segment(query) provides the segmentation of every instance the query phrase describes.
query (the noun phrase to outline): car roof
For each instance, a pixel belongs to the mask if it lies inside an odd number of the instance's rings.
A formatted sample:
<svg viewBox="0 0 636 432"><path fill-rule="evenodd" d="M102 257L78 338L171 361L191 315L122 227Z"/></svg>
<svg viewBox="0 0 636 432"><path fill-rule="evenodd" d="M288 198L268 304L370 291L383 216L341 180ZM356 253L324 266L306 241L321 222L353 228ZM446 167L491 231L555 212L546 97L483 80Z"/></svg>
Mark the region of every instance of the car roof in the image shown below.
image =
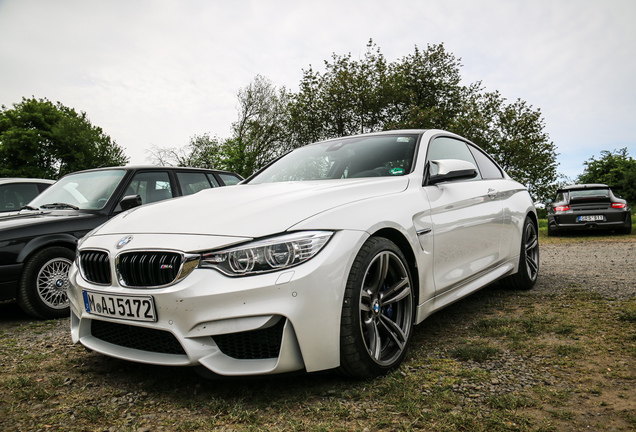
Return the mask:
<svg viewBox="0 0 636 432"><path fill-rule="evenodd" d="M113 170L125 170L129 171L138 170L148 170L148 169L176 171L201 171L213 173L225 173L239 176L236 173L229 171L214 169L203 168L183 167L166 166L146 165L128 165L126 166L122 166L104 167L84 170L66 174L67 175L86 172L104 171Z"/></svg>
<svg viewBox="0 0 636 432"><path fill-rule="evenodd" d="M0 184L23 183L44 183L51 184L55 183L55 180L48 179L28 178L0 178Z"/></svg>

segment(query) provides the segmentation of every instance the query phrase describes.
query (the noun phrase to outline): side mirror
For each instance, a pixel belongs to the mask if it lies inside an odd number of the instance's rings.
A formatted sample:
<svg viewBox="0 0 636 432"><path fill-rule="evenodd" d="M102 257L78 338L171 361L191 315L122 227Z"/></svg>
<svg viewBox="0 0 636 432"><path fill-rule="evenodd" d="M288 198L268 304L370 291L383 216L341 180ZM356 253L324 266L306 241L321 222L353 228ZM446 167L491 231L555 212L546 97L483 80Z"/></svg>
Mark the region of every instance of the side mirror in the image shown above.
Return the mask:
<svg viewBox="0 0 636 432"><path fill-rule="evenodd" d="M120 206L123 212L124 211L125 211L135 207L141 206L142 204L142 200L140 196L141 195L128 195L123 198L120 202Z"/></svg>
<svg viewBox="0 0 636 432"><path fill-rule="evenodd" d="M554 201L551 199L546 199L545 204L548 205L552 203Z"/></svg>
<svg viewBox="0 0 636 432"><path fill-rule="evenodd" d="M429 162L429 172L430 174L428 184L434 185L435 184L447 181L475 178L478 174L477 168L471 163L467 161L454 159L444 159L442 160L434 160Z"/></svg>

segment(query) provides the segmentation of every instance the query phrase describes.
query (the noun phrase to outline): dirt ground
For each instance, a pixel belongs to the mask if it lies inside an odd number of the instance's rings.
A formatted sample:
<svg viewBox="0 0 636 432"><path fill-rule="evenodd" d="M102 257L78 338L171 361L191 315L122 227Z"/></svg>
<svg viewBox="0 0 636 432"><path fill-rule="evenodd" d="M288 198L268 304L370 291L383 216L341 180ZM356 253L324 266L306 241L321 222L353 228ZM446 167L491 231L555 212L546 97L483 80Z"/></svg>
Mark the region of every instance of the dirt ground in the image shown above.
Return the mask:
<svg viewBox="0 0 636 432"><path fill-rule="evenodd" d="M620 319L626 307L636 308L636 241L628 239L615 241L568 242L540 245L541 267L537 286L529 292L519 293L516 299L495 285L432 316L416 328L411 350L399 377L377 379L367 384L351 383L336 376L282 377L268 381L228 380L209 384L183 368L162 368L125 362L85 351L70 341L69 320L36 321L22 313L14 302L0 303L0 429L17 431L82 430L110 431L199 430L405 430L404 423L386 423L387 412L395 411L416 430L453 430L455 422L436 427L434 422L460 418L478 427L456 426L460 430L569 431L587 430L610 431L636 430L636 324ZM530 342L539 349L535 354L511 349L507 338L484 336L473 329L487 316L527 322L527 317L553 317L551 322L537 324L553 326ZM486 342L500 349L501 354L488 361L457 360L450 353L465 342ZM410 414L394 402L388 410L382 386L391 386L394 380L408 398L421 397L420 406ZM457 381L446 390L453 405L437 417L429 402L442 400L437 392L441 382L452 379ZM411 373L418 381L416 393L406 393ZM471 381L471 376L488 375L487 384ZM459 369L458 375L443 369L448 365Z"/></svg>

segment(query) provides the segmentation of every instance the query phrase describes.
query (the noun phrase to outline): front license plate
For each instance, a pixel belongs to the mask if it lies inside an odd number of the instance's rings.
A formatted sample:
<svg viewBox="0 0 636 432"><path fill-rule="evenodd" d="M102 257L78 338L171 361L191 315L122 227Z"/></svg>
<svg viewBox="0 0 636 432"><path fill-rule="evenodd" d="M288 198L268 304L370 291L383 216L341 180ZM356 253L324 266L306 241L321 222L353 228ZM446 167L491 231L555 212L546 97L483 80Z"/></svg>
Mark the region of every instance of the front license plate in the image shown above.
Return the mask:
<svg viewBox="0 0 636 432"><path fill-rule="evenodd" d="M134 296L104 294L88 291L83 291L84 304L86 312L95 315L124 319L129 320L154 322L157 320L153 296L148 295Z"/></svg>
<svg viewBox="0 0 636 432"><path fill-rule="evenodd" d="M600 221L604 221L604 216L600 215L586 215L584 216L579 216L578 219L579 222L589 222Z"/></svg>

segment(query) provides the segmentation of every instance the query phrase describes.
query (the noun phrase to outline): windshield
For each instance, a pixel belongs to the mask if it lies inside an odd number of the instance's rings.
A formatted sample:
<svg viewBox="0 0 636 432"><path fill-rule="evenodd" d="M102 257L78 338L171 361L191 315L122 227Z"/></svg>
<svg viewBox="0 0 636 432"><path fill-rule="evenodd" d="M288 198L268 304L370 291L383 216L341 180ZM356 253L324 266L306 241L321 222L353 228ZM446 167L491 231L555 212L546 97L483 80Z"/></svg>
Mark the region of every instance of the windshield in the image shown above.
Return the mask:
<svg viewBox="0 0 636 432"><path fill-rule="evenodd" d="M349 178L392 176L398 176L407 174L411 171L417 139L417 134L388 135L346 138L313 144L300 148L286 155L274 163L250 180L249 184L256 184L272 182L300 181Z"/></svg>
<svg viewBox="0 0 636 432"><path fill-rule="evenodd" d="M64 177L47 189L28 204L31 208L76 208L90 210L98 210L103 208L106 204L124 176L126 170L106 170L73 174Z"/></svg>

